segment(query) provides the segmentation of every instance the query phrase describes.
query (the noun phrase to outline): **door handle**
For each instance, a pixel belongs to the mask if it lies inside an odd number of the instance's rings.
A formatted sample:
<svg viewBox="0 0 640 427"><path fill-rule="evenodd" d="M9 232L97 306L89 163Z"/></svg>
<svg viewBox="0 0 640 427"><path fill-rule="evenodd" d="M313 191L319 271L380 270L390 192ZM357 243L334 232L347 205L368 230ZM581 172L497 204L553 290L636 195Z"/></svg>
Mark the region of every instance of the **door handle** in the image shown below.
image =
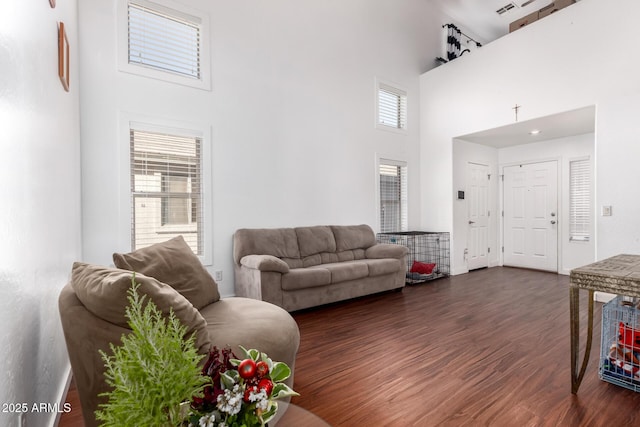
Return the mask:
<svg viewBox="0 0 640 427"><path fill-rule="evenodd" d="M468 224L474 224L475 222L470 220L469 219Z"/></svg>
<svg viewBox="0 0 640 427"><path fill-rule="evenodd" d="M556 224L556 221L554 220L549 221L552 223L550 224Z"/></svg>

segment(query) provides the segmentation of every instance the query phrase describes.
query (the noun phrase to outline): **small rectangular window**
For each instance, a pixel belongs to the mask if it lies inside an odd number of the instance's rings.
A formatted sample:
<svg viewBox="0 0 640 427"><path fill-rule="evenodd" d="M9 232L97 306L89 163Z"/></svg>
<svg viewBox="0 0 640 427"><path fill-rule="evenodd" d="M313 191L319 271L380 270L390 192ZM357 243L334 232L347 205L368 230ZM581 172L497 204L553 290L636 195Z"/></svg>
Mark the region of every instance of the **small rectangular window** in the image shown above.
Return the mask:
<svg viewBox="0 0 640 427"><path fill-rule="evenodd" d="M170 0L119 0L118 15L118 62L120 71L208 90L210 89L210 73L208 48L209 44L209 20L206 14Z"/></svg>
<svg viewBox="0 0 640 427"><path fill-rule="evenodd" d="M181 234L196 254L201 256L203 251L202 221L203 217L201 183L201 138L131 129L130 136L132 215L132 250L167 240Z"/></svg>
<svg viewBox="0 0 640 427"><path fill-rule="evenodd" d="M406 163L380 159L379 174L380 224L380 232L387 232L408 231L408 203L407 180L407 168Z"/></svg>
<svg viewBox="0 0 640 427"><path fill-rule="evenodd" d="M141 4L131 1L128 5L128 26L129 42L128 57L129 63L147 66L159 70L199 79L201 74L200 67L200 23L198 19L175 11L147 3Z"/></svg>
<svg viewBox="0 0 640 427"><path fill-rule="evenodd" d="M590 241L591 212L591 195L590 160L587 158L578 160L570 161L570 168L569 221L569 237L571 241Z"/></svg>
<svg viewBox="0 0 640 427"><path fill-rule="evenodd" d="M406 129L407 107L407 98L406 91L397 88L384 83L379 82L377 90L378 99L377 100L377 126L379 127L400 130Z"/></svg>

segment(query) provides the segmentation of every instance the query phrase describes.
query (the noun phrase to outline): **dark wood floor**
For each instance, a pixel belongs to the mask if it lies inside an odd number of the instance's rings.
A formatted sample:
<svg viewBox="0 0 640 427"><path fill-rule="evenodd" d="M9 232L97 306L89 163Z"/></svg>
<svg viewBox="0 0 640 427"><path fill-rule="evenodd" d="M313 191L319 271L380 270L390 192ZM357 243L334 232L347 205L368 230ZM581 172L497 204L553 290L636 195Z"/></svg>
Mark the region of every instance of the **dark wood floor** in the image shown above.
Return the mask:
<svg viewBox="0 0 640 427"><path fill-rule="evenodd" d="M301 330L301 345L295 368L295 389L302 394L292 401L317 414L334 426L621 426L640 425L640 394L600 381L598 377L600 303L596 307L596 327L590 364L577 396L570 393L570 382L568 277L547 273L507 268L493 268L404 288L402 292L387 293L293 314ZM74 411L63 416L59 425L65 427L81 427L80 409L73 391L68 396ZM580 304L586 309L585 292ZM582 315L582 325L586 325L586 315Z"/></svg>

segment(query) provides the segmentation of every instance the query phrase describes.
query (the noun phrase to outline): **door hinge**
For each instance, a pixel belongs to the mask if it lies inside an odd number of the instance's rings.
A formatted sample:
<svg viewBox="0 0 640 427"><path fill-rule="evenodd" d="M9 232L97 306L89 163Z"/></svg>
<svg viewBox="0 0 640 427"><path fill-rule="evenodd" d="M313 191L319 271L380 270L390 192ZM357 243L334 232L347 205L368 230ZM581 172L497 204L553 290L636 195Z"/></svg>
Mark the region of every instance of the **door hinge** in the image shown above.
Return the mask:
<svg viewBox="0 0 640 427"><path fill-rule="evenodd" d="M504 181L504 174L502 175L500 175L502 181Z"/></svg>
<svg viewBox="0 0 640 427"><path fill-rule="evenodd" d="M504 246L502 246L501 249L502 253L504 253Z"/></svg>
<svg viewBox="0 0 640 427"><path fill-rule="evenodd" d="M487 251L487 253L490 253L490 246Z"/></svg>
<svg viewBox="0 0 640 427"><path fill-rule="evenodd" d="M501 214L501 216L504 217L504 212L502 209Z"/></svg>
<svg viewBox="0 0 640 427"><path fill-rule="evenodd" d="M490 180L491 176L491 174L488 174L487 177L488 180Z"/></svg>
<svg viewBox="0 0 640 427"><path fill-rule="evenodd" d="M492 216L491 215L491 211L488 211L487 214L488 217Z"/></svg>

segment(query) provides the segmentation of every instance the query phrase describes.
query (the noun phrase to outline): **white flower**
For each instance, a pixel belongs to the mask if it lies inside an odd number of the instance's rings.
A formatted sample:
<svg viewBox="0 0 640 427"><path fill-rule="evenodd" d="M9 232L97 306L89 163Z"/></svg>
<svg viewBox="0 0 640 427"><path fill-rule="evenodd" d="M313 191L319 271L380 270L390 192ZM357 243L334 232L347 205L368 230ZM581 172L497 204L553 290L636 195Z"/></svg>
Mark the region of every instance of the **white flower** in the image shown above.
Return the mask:
<svg viewBox="0 0 640 427"><path fill-rule="evenodd" d="M250 392L249 399L252 402L257 402L256 407L257 408L263 410L263 411L267 409L269 401L265 390L263 387L258 393Z"/></svg>
<svg viewBox="0 0 640 427"><path fill-rule="evenodd" d="M215 423L215 415L216 414L212 413L208 415L206 415L201 417L199 421L199 426L202 427L213 427L215 426L214 421Z"/></svg>
<svg viewBox="0 0 640 427"><path fill-rule="evenodd" d="M234 415L240 412L242 404L242 399L243 395L238 384L235 384L232 390L225 389L223 394L219 395L217 399L217 406L219 410L230 415Z"/></svg>

